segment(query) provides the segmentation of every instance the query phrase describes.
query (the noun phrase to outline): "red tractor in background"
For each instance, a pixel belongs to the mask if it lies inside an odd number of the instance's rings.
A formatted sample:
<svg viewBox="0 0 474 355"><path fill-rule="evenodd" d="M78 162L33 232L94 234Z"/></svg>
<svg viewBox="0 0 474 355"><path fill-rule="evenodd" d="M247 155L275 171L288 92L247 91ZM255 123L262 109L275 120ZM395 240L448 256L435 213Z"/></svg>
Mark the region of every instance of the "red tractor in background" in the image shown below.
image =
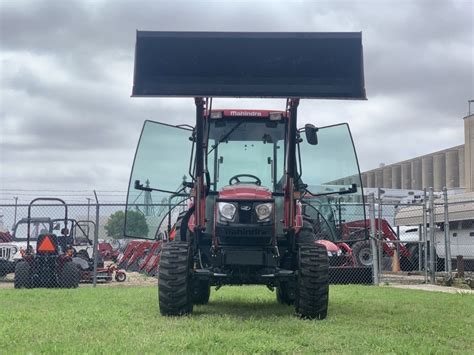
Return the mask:
<svg viewBox="0 0 474 355"><path fill-rule="evenodd" d="M99 242L98 247L101 258L105 261L112 261L116 262L120 254L120 250L113 248L112 244L111 244L107 242Z"/></svg>
<svg viewBox="0 0 474 355"><path fill-rule="evenodd" d="M416 269L418 261L418 255L414 254L415 249L410 250L407 246L401 243L391 243L391 241L398 241L399 239L396 233L387 220L383 219L375 218L375 230L382 242L382 246L383 254L391 258L395 256L395 251L398 251L402 270L409 271ZM351 243L351 247L358 265L371 266L374 260L371 246L368 240L361 238L361 240ZM352 239L354 234L365 233L371 230L370 220L365 219L348 222L343 224L342 233L342 239Z"/></svg>
<svg viewBox="0 0 474 355"><path fill-rule="evenodd" d="M156 276L158 272L158 267L162 244L162 240L157 240L153 242L149 241L133 241L128 244L123 254L120 255L117 260L117 265L129 271L135 271L151 276Z"/></svg>
<svg viewBox="0 0 474 355"><path fill-rule="evenodd" d="M312 123L298 128L298 109L300 98L339 99L365 99L361 33L261 33L163 32L137 31L133 96L170 96L195 97L195 126L145 122L137 149L129 185L127 212L137 209L135 202L142 191L155 195L154 200L161 200L163 196L180 196L191 201L188 209L180 214L174 226L168 225L169 240L163 243L159 264L159 304L162 315L174 316L191 313L194 305L208 303L211 286L260 284L276 290L277 300L283 304L292 304L300 318L326 319L328 308L330 271L371 274L371 269L350 266L330 268L328 245L324 231L316 227L315 214L308 214L304 207L325 196L363 196L358 162L348 124L341 124L316 128ZM212 97L254 97L286 98L285 110L214 109ZM159 233L150 228L150 235L138 235L127 215L124 230L126 237L154 239ZM156 226L154 219L149 216L148 225Z"/></svg>

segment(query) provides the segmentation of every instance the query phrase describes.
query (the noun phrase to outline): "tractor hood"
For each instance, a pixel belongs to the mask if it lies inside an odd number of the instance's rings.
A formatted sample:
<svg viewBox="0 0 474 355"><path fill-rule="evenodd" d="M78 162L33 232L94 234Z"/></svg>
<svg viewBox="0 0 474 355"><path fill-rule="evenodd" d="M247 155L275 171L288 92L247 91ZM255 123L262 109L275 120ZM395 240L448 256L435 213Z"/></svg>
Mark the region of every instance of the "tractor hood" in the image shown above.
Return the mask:
<svg viewBox="0 0 474 355"><path fill-rule="evenodd" d="M218 193L220 199L230 199L249 200L272 199L272 194L270 190L264 187L259 186L251 184L238 184L240 185L235 185L223 187L222 191Z"/></svg>

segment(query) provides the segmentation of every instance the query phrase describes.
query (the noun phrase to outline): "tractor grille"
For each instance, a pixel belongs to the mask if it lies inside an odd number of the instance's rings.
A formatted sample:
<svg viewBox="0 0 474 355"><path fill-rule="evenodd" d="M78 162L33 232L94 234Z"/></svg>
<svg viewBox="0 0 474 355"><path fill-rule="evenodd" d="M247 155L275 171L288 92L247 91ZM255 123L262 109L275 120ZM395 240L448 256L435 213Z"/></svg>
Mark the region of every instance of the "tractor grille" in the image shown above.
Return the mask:
<svg viewBox="0 0 474 355"><path fill-rule="evenodd" d="M257 218L254 211L254 207L252 203L240 203L238 206L238 219L240 223L245 224L255 223L257 222Z"/></svg>
<svg viewBox="0 0 474 355"><path fill-rule="evenodd" d="M274 200L238 200L234 201L230 200L225 201L231 203L236 207L235 217L232 222L227 221L223 222L218 221L215 227L215 231L219 244L223 245L244 246L267 246L271 244L274 233L274 226L273 215L268 219L264 221L259 221L255 209L258 204L272 202Z"/></svg>
<svg viewBox="0 0 474 355"><path fill-rule="evenodd" d="M216 232L220 244L225 245L255 246L262 245L270 245L272 240L273 232L273 225L265 226L242 224L236 224L238 225L216 226Z"/></svg>
<svg viewBox="0 0 474 355"><path fill-rule="evenodd" d="M7 246L0 246L0 259L2 259L9 260L11 256L11 247Z"/></svg>

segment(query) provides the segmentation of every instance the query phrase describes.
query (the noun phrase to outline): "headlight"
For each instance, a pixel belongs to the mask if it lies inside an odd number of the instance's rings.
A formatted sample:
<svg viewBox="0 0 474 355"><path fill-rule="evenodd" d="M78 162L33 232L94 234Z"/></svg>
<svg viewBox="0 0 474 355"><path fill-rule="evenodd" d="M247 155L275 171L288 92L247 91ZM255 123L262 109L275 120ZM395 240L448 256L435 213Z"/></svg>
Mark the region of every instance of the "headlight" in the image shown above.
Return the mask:
<svg viewBox="0 0 474 355"><path fill-rule="evenodd" d="M332 252L328 250L327 252L328 256L328 257L332 257L341 256L342 254L342 250L340 249L338 249L337 252Z"/></svg>
<svg viewBox="0 0 474 355"><path fill-rule="evenodd" d="M220 202L218 204L218 209L221 216L228 220L233 220L233 219L235 215L236 209L235 205L234 205L230 203Z"/></svg>
<svg viewBox="0 0 474 355"><path fill-rule="evenodd" d="M259 221L260 220L264 220L269 218L272 212L272 207L273 207L272 203L264 203L262 204L256 205L255 210Z"/></svg>
<svg viewBox="0 0 474 355"><path fill-rule="evenodd" d="M15 246L14 245L11 249L11 251L12 255L16 254L18 252L18 248Z"/></svg>

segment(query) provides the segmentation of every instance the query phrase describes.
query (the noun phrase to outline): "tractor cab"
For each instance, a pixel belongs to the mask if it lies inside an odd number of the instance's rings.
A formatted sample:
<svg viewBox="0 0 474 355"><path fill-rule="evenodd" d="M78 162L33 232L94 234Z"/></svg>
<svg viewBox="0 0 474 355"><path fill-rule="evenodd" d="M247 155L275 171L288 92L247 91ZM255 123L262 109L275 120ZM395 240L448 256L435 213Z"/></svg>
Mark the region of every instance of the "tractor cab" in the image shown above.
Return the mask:
<svg viewBox="0 0 474 355"><path fill-rule="evenodd" d="M124 232L127 237L151 239L168 234L162 250L159 268L159 290L160 310L163 315L178 315L190 313L194 304L208 303L211 286L260 284L276 290L278 302L295 305L296 312L302 317L324 319L327 312L329 273L328 250L324 241L337 229L331 225L322 201L329 196L345 197L351 195L353 199L363 203L362 186L357 158L348 124L344 123L324 127L297 123L300 98L323 99L365 99L361 33L277 33L167 32L137 31L133 96L194 97L195 119L193 124L175 125L146 120L142 130L130 178ZM281 110L215 109L213 102L220 97L281 98L286 100ZM186 207L172 219L170 210L165 216L159 214L154 205L163 201L176 201L176 209ZM145 218L148 228L136 228L137 212ZM164 235L161 230L165 219L167 225ZM318 228L324 221L326 228Z"/></svg>
<svg viewBox="0 0 474 355"><path fill-rule="evenodd" d="M53 233L54 225L52 219L48 217L32 217L31 219L23 218L18 221L13 228L13 240L17 242L26 242L28 235L28 224L30 224L30 241L36 240L40 234L49 233Z"/></svg>
<svg viewBox="0 0 474 355"><path fill-rule="evenodd" d="M62 200L57 198L38 198L31 201L28 207L26 242L26 249L21 249L22 259L15 264L15 273L14 284L15 288L50 287L57 287L70 288L78 286L79 278L79 272L76 266L72 262L72 242L69 235L69 222L66 203ZM64 206L64 218L60 220L63 225L59 235L55 233L60 227L59 220L50 220L50 230L42 229L39 234L32 234L32 221L36 221L32 217L32 209L33 205L40 201L44 203L58 202ZM33 235L36 240L31 240Z"/></svg>

